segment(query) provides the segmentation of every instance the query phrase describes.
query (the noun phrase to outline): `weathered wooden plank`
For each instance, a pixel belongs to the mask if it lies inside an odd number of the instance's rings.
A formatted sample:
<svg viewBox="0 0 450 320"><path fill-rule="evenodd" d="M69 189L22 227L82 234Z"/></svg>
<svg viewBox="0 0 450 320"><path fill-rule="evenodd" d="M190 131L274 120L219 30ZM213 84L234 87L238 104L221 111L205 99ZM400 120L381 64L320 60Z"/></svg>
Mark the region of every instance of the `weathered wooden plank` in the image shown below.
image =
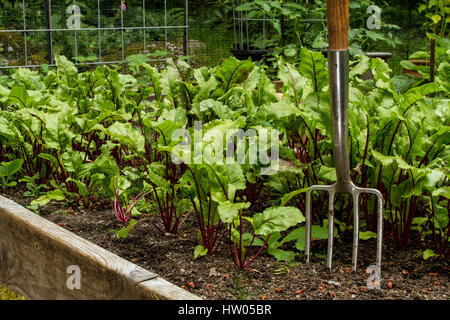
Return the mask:
<svg viewBox="0 0 450 320"><path fill-rule="evenodd" d="M10 200L0 196L0 283L7 285L11 289L29 299L178 299L183 300L198 299L200 298L170 283L156 274L142 268L70 232L39 216ZM69 266L78 266L80 271L80 289L68 287L67 282L77 284L73 280L74 273L68 273Z"/></svg>

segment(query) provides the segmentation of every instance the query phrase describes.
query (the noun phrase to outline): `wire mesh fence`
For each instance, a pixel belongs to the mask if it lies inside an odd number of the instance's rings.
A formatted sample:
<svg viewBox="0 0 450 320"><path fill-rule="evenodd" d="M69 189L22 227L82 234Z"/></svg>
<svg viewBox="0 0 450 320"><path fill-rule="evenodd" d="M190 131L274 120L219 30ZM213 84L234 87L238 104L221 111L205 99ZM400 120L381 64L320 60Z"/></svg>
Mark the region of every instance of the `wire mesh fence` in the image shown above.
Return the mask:
<svg viewBox="0 0 450 320"><path fill-rule="evenodd" d="M315 10L308 15L285 19L282 24L280 18L273 14L258 13L235 9L241 5L252 2L251 0L216 1L223 5L214 7L191 8L190 25L191 41L197 41L196 46L201 46L206 61L216 63L222 57L226 57L232 54L239 57L242 50L242 57L259 57L256 53L260 52L265 53L278 46L289 45L304 45L310 49L321 50L316 44L317 36L321 35L321 45L326 44L326 17L324 11ZM374 31L387 39L396 40L396 46L391 45L392 41L379 41L368 39L370 51L377 52L392 52L392 57L387 61L394 73L398 74L402 72L401 61L408 59L411 53L420 50L427 50L428 44L423 25L426 19L416 11L414 5L399 5L393 6L385 3L381 5L381 28ZM359 22L361 28L367 29L366 20L362 18ZM303 3L304 1L290 0L283 3ZM280 37L277 27L284 31ZM358 27L358 23L354 23L353 28ZM221 23L218 24L210 23L214 21ZM367 13L366 19L371 15Z"/></svg>
<svg viewBox="0 0 450 320"><path fill-rule="evenodd" d="M283 15L270 14L265 11L257 12L251 7L245 8L245 6L252 3L252 0L232 0L233 24L234 42L233 51L260 52L266 52L268 48L278 45L284 46L289 43L297 43L294 37L304 35L303 30L307 29L310 31L311 26L317 24L325 28L326 22L325 14L305 16L300 17L297 15L291 17ZM290 4L300 5L298 0L291 0ZM275 39L275 34L280 33L279 40ZM281 3L279 8L284 8Z"/></svg>
<svg viewBox="0 0 450 320"><path fill-rule="evenodd" d="M53 59L55 54L62 54L78 63L93 64L116 63L122 63L128 55L139 53L146 53L165 49L173 51L174 47L178 48L179 54L188 55L188 0L168 0L154 1L150 0L134 1L127 3L123 0L116 0L104 1L98 0L86 1L42 0L41 2L20 0L7 2L3 1L0 8L0 41L2 53L0 64L0 69L23 67L36 67L43 64L54 65Z"/></svg>
<svg viewBox="0 0 450 320"><path fill-rule="evenodd" d="M277 40L273 18L268 15L254 21L244 12L234 10L237 6L251 0L224 0L216 3L224 3L220 7L198 0L42 0L0 0L0 70L24 66L35 67L44 64L54 65L53 58L55 54L64 55L78 63L93 64L122 63L127 56L138 53L152 53L156 51L170 51L172 56L189 55L191 63L197 66L213 66L239 49L244 50L264 50L282 43L285 37ZM373 46L376 51L389 51L394 54L388 62L395 73L401 73L400 61L406 59L414 51L426 49L428 45L421 25L424 19L411 8L384 7L382 18L384 23L399 25L400 29L379 29L380 33L392 33L395 39L402 39L402 44L393 48L380 41ZM302 17L286 22L286 35L298 38L296 41L308 46L319 31L326 28L324 17L319 16L312 17L316 21L302 21L311 17ZM286 36L286 45L291 40Z"/></svg>
<svg viewBox="0 0 450 320"><path fill-rule="evenodd" d="M425 51L429 49L429 43L425 35L427 31L423 24L425 22L425 18L416 11L415 12L414 7L407 8L401 7L392 7L388 8L384 8L382 18L386 23L398 25L399 29L395 29L391 30L382 28L379 32L386 33L392 32L394 38L401 41L394 49L385 43L376 44L377 51L389 51L393 53L393 55L388 62L391 69L393 70L394 74L398 74L402 72L402 68L400 64L401 60L407 60L412 53L421 50Z"/></svg>
<svg viewBox="0 0 450 320"><path fill-rule="evenodd" d="M215 8L200 6L196 6L190 5L189 28L189 51L190 61L199 66L213 66L220 62L220 60L231 55L230 49L232 48L234 42L232 24L232 16L230 12L226 11L218 16Z"/></svg>

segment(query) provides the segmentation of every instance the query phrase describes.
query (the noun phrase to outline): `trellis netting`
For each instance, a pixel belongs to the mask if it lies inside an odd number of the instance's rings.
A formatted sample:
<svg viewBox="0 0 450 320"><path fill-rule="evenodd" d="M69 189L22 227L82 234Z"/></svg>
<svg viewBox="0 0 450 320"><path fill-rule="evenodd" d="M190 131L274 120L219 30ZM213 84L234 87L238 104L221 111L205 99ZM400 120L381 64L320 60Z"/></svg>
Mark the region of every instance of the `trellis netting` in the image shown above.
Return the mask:
<svg viewBox="0 0 450 320"><path fill-rule="evenodd" d="M65 55L76 63L95 64L122 63L128 55L139 53L151 53L161 51L175 51L180 55L188 55L188 0L76 0L72 1L56 0L0 0L0 69L23 67L37 67L43 64L53 65L55 54ZM153 55L154 59L158 60L158 55Z"/></svg>

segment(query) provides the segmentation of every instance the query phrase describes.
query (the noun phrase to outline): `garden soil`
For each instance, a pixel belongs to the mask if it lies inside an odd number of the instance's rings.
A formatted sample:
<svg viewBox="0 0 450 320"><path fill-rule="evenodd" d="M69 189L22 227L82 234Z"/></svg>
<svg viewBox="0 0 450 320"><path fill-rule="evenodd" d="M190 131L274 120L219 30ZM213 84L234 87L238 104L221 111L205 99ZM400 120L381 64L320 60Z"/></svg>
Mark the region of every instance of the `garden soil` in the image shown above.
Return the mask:
<svg viewBox="0 0 450 320"><path fill-rule="evenodd" d="M331 273L325 266L326 240L313 241L312 250L316 255L312 257L312 263L306 265L302 256L296 257L296 262L290 264L278 262L264 251L243 272L234 266L227 243L222 243L219 253L194 259L193 250L199 243L194 215L188 217L180 228L179 235L162 234L159 216L155 215L136 225L127 238L117 239L115 232L123 226L116 219L110 204L99 204L91 209L76 208L61 204L50 204L38 210L40 215L62 227L148 270L158 274L169 281L205 299L253 299L264 300L301 299L305 300L340 299L376 300L380 299L423 300L433 299L450 300L450 277L448 260L424 260L417 254L427 248L426 242L420 242L404 250L397 250L392 240L385 240L383 247L383 260L380 289L370 289L368 267L375 263L376 241L372 239L360 242L359 269L356 273L351 271L351 234L343 235L341 240L336 241ZM6 193L7 197L26 207L32 199L21 196L21 191Z"/></svg>

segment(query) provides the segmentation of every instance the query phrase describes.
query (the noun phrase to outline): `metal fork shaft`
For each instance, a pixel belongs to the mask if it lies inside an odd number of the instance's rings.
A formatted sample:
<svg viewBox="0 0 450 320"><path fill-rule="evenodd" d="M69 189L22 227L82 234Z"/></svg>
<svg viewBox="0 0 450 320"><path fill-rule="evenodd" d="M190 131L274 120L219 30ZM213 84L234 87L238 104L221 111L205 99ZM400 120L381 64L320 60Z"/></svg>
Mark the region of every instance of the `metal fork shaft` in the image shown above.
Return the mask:
<svg viewBox="0 0 450 320"><path fill-rule="evenodd" d="M336 192L352 192L352 185L350 175L350 164L348 148L348 135L349 131L348 118L348 102L349 90L348 81L349 73L348 69L349 63L349 50L329 50L328 57L330 84L330 98L332 125L333 156L335 161L336 173Z"/></svg>

